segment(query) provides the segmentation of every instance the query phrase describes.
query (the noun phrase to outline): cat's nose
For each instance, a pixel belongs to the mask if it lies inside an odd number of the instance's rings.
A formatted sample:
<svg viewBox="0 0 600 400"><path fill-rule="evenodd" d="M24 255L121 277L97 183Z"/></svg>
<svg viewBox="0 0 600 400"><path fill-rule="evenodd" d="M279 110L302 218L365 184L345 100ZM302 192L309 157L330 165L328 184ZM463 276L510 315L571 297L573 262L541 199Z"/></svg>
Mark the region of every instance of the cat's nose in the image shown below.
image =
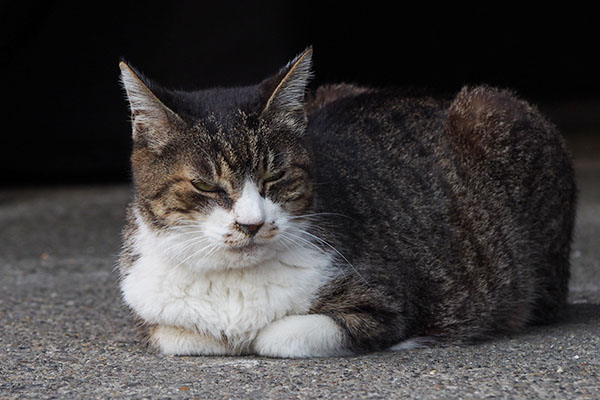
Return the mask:
<svg viewBox="0 0 600 400"><path fill-rule="evenodd" d="M236 222L236 227L237 229L251 237L255 235L260 229L263 225L265 223L249 224L242 224L238 222Z"/></svg>

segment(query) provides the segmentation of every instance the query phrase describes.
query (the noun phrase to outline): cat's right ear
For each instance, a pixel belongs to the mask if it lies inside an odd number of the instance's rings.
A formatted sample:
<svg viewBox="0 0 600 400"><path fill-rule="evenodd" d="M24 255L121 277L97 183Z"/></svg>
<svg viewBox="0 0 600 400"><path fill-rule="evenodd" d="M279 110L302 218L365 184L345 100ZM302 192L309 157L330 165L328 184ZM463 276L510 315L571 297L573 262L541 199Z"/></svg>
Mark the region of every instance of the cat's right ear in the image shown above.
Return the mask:
<svg viewBox="0 0 600 400"><path fill-rule="evenodd" d="M119 65L121 72L121 81L129 101L131 113L133 141L137 144L147 146L152 150L159 150L165 146L169 141L173 127L182 122L181 118L173 111L169 108L153 93L145 82L147 80L126 63L122 60Z"/></svg>
<svg viewBox="0 0 600 400"><path fill-rule="evenodd" d="M305 97L307 86L312 76L312 47L309 47L286 65L274 76L265 80L260 84L260 88L268 95L262 114L263 117L268 119L273 123L282 127L303 133L306 126L307 120L305 109Z"/></svg>

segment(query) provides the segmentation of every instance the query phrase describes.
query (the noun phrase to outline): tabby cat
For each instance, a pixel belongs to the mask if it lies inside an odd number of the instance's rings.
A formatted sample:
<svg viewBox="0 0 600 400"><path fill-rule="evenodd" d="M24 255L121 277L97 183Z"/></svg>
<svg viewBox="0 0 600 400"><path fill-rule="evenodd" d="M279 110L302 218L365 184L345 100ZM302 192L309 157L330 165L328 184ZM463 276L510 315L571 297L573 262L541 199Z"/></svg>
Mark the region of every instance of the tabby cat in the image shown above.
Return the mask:
<svg viewBox="0 0 600 400"><path fill-rule="evenodd" d="M323 86L309 92L312 52L309 48L271 77L254 86L193 91L170 91L153 83L122 61L120 67L132 114L133 138L132 166L135 191L123 237L119 271L122 296L135 315L146 343L161 353L183 355L230 355L253 354L272 357L306 357L345 355L399 348L422 343L459 343L488 338L500 332L517 332L530 324L552 321L564 304L568 289L570 245L574 218L575 188L571 161L560 134L536 109L507 91L484 86L464 88L450 101L389 89L377 89L344 84Z"/></svg>

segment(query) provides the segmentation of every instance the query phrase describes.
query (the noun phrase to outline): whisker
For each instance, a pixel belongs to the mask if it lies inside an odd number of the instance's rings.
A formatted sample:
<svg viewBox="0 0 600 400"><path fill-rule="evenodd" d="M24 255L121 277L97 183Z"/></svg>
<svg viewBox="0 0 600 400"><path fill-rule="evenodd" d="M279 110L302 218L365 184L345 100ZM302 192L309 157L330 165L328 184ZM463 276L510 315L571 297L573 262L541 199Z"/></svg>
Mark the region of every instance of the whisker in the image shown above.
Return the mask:
<svg viewBox="0 0 600 400"><path fill-rule="evenodd" d="M207 258L213 255L216 251L220 250L221 247L219 243L214 243L212 248L208 250L204 257Z"/></svg>
<svg viewBox="0 0 600 400"><path fill-rule="evenodd" d="M320 247L306 239L300 236L292 234L288 232L286 232L281 235L291 243L299 250L303 246L298 246L297 240L299 240L307 244L312 248L324 254L329 256L330 254ZM336 263L330 264L335 268L341 272L345 271ZM294 238L287 237L288 234Z"/></svg>
<svg viewBox="0 0 600 400"><path fill-rule="evenodd" d="M209 238L195 236L194 237L183 240L177 242L172 244L168 249L168 251L172 251L183 252L197 244L209 242Z"/></svg>
<svg viewBox="0 0 600 400"><path fill-rule="evenodd" d="M287 219L291 220L305 218L321 216L338 216L347 218L351 218L347 216L342 214L336 213L323 212L321 213L317 213L307 214L289 217Z"/></svg>
<svg viewBox="0 0 600 400"><path fill-rule="evenodd" d="M209 243L209 244L205 246L200 249L195 251L180 262L179 264L186 264L191 260L197 257L202 253L208 249L216 245L215 243Z"/></svg>
<svg viewBox="0 0 600 400"><path fill-rule="evenodd" d="M341 257L364 282L369 288L373 288L368 281L363 277L349 260L338 250L332 245L323 239L306 231L296 228L295 229L299 232L307 235L315 239L324 245L328 247Z"/></svg>
<svg viewBox="0 0 600 400"><path fill-rule="evenodd" d="M177 241L175 245L177 245L190 242L193 241L207 241L208 239L207 237L197 235L199 236L196 236L179 241Z"/></svg>
<svg viewBox="0 0 600 400"><path fill-rule="evenodd" d="M184 253L191 249L195 246L199 244L205 244L208 242L206 241L198 241L196 242L192 242L187 244L181 248L174 247L174 251L175 250L180 253Z"/></svg>
<svg viewBox="0 0 600 400"><path fill-rule="evenodd" d="M320 247L314 243L307 239L301 236L295 234L288 231L287 230L284 234L291 236L294 239L299 240L306 244L310 246L314 249L326 254L326 252ZM291 238L287 238L289 239L293 241Z"/></svg>
<svg viewBox="0 0 600 400"><path fill-rule="evenodd" d="M189 219L181 219L176 221L174 226L194 225L197 225L199 222L197 220Z"/></svg>
<svg viewBox="0 0 600 400"><path fill-rule="evenodd" d="M286 231L279 236L282 241L282 243L287 250L294 253L296 255L298 255L298 251L302 248L304 248L302 246L298 246L297 242L291 238L287 236L286 237L287 233ZM322 251L322 249L318 248L319 251ZM312 245L312 242L308 244Z"/></svg>
<svg viewBox="0 0 600 400"><path fill-rule="evenodd" d="M202 231L201 227L196 225L189 225L185 226L176 226L168 228L167 229L168 231L181 232L191 232ZM191 228L201 228L199 229L194 229L196 230L189 229Z"/></svg>

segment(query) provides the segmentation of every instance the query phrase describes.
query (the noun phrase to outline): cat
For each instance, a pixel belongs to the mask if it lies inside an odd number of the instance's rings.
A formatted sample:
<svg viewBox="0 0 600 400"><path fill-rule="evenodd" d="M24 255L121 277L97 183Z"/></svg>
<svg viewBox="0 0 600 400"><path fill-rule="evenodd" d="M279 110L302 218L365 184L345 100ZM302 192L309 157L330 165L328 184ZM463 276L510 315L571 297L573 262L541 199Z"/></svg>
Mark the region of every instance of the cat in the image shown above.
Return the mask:
<svg viewBox="0 0 600 400"><path fill-rule="evenodd" d="M133 136L132 167L135 194L128 211L119 266L121 296L134 315L146 344L159 353L181 355L245 355L295 358L351 355L430 343L466 343L524 329L528 325L553 321L566 301L576 192L571 159L561 135L535 108L508 91L485 86L465 87L452 99L444 100L399 90L335 84L308 90L312 74L312 48L308 48L275 74L254 86L188 91L166 90L121 61L121 78L130 106Z"/></svg>

